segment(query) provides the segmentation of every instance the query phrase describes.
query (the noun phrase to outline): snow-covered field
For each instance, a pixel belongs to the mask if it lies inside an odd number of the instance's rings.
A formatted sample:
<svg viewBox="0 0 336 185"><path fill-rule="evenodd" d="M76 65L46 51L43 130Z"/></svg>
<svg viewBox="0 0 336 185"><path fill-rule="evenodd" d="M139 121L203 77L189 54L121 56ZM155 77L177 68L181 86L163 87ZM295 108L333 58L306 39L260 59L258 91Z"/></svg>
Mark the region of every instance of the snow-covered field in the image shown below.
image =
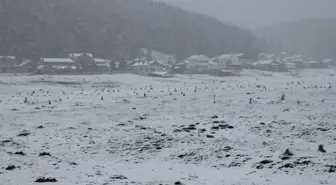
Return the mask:
<svg viewBox="0 0 336 185"><path fill-rule="evenodd" d="M28 185L51 180L48 184L73 185L140 184L144 185L175 184L198 185L267 185L297 185L336 184L336 83L335 70L317 70L315 71L303 71L295 75L270 73L266 74L254 71L246 71L239 77L181 76L167 79L144 77L132 75L68 76L0 76L0 185Z"/></svg>

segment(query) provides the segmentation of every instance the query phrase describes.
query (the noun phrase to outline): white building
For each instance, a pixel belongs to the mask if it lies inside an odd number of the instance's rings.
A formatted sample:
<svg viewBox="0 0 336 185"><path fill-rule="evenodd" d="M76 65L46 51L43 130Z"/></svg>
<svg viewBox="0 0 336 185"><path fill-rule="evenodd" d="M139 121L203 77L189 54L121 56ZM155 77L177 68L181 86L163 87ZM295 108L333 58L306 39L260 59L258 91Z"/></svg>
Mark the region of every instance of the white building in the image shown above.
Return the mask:
<svg viewBox="0 0 336 185"><path fill-rule="evenodd" d="M258 60L260 61L275 60L276 59L275 55L263 53L260 53L258 56Z"/></svg>
<svg viewBox="0 0 336 185"><path fill-rule="evenodd" d="M321 61L321 62L324 68L325 66L326 68L332 65L333 60L331 59L325 59Z"/></svg>
<svg viewBox="0 0 336 185"><path fill-rule="evenodd" d="M240 64L240 60L239 57L240 57L244 54L242 53L240 54L224 54L220 56L217 58L218 66L219 69L227 69L228 67L228 65L238 65Z"/></svg>
<svg viewBox="0 0 336 185"><path fill-rule="evenodd" d="M212 60L210 58L204 55L194 55L192 56L191 56L186 60L187 64L187 68L189 69L196 70L208 70L209 66L209 62Z"/></svg>
<svg viewBox="0 0 336 185"><path fill-rule="evenodd" d="M89 53L71 53L70 56L70 58L74 59L84 55L88 56L92 58L93 58L93 54Z"/></svg>
<svg viewBox="0 0 336 185"><path fill-rule="evenodd" d="M282 63L284 64L284 68L287 69L292 70L297 68L296 63L290 62L284 62L286 63Z"/></svg>
<svg viewBox="0 0 336 185"><path fill-rule="evenodd" d="M284 71L285 67L284 69L284 64L283 64L276 60L260 60L256 62L251 65L256 69L260 70L275 71Z"/></svg>
<svg viewBox="0 0 336 185"><path fill-rule="evenodd" d="M0 56L0 73L10 72L11 69L16 63L15 59L16 60L15 56Z"/></svg>
<svg viewBox="0 0 336 185"><path fill-rule="evenodd" d="M92 69L93 72L102 73L107 73L111 71L111 61L102 59L99 59L95 58L94 61L95 61L95 65L94 69Z"/></svg>
<svg viewBox="0 0 336 185"><path fill-rule="evenodd" d="M38 62L38 69L45 73L51 73L56 71L54 70L67 69L75 69L80 66L80 63L77 62L70 58L42 58L41 61Z"/></svg>
<svg viewBox="0 0 336 185"><path fill-rule="evenodd" d="M209 61L208 64L208 70L217 70L218 68L218 63L217 63L213 61Z"/></svg>
<svg viewBox="0 0 336 185"><path fill-rule="evenodd" d="M151 73L163 71L166 67L166 66L156 61L139 61L141 62L137 62L132 65L132 72L135 74L143 75L147 75Z"/></svg>

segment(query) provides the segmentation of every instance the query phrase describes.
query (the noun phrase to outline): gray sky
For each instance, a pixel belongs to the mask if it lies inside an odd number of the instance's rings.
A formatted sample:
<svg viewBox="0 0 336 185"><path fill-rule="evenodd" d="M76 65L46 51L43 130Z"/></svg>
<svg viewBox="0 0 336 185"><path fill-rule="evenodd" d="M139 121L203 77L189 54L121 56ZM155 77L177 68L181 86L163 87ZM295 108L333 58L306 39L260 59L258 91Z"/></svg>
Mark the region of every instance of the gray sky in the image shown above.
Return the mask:
<svg viewBox="0 0 336 185"><path fill-rule="evenodd" d="M250 29L256 29L281 23L285 22L296 21L305 19L325 17L336 17L336 0L163 0L185 9L194 11L212 16L222 21L227 22Z"/></svg>

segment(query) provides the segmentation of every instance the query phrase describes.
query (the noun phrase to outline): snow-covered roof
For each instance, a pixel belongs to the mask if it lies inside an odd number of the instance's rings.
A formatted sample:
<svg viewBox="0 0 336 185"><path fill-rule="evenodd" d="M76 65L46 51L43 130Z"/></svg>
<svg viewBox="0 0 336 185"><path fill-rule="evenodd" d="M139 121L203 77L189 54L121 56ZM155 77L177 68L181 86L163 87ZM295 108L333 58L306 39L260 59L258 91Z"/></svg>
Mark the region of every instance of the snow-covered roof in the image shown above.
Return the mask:
<svg viewBox="0 0 336 185"><path fill-rule="evenodd" d="M142 62L137 62L132 65L133 66L147 66L151 65L155 63L161 64L162 66L162 64L156 61L140 61Z"/></svg>
<svg viewBox="0 0 336 185"><path fill-rule="evenodd" d="M275 62L274 60L262 60L258 61L252 64L253 65L264 65L269 64Z"/></svg>
<svg viewBox="0 0 336 185"><path fill-rule="evenodd" d="M94 59L97 66L108 67L110 67L110 62L106 60L102 59Z"/></svg>
<svg viewBox="0 0 336 185"><path fill-rule="evenodd" d="M290 60L292 62L305 62L305 60L301 58L299 58Z"/></svg>
<svg viewBox="0 0 336 185"><path fill-rule="evenodd" d="M210 58L204 55L193 55L189 57L188 60L197 60L201 61L212 60Z"/></svg>
<svg viewBox="0 0 336 185"><path fill-rule="evenodd" d="M0 56L0 58L8 58L14 60L15 58L15 56Z"/></svg>
<svg viewBox="0 0 336 185"><path fill-rule="evenodd" d="M210 61L207 63L212 64L217 64L217 63L213 61Z"/></svg>
<svg viewBox="0 0 336 185"><path fill-rule="evenodd" d="M52 66L52 68L57 69L67 69L71 67L67 66Z"/></svg>
<svg viewBox="0 0 336 185"><path fill-rule="evenodd" d="M96 66L105 67L110 67L110 64L108 63L97 63Z"/></svg>
<svg viewBox="0 0 336 185"><path fill-rule="evenodd" d="M25 65L31 62L32 61L26 61L28 62L24 62L20 64L14 66L16 67L20 67Z"/></svg>
<svg viewBox="0 0 336 185"><path fill-rule="evenodd" d="M46 63L73 63L76 61L71 60L73 59L67 58L45 58L42 60Z"/></svg>
<svg viewBox="0 0 336 185"><path fill-rule="evenodd" d="M292 62L288 62L284 63L284 65L296 65L296 63Z"/></svg>
<svg viewBox="0 0 336 185"><path fill-rule="evenodd" d="M315 61L308 61L304 63L311 64L319 64L321 62Z"/></svg>
<svg viewBox="0 0 336 185"><path fill-rule="evenodd" d="M74 70L77 69L77 66L52 66L52 68L57 69L66 69L70 68ZM43 65L39 65L38 64L37 69L40 70L44 69L45 66Z"/></svg>
<svg viewBox="0 0 336 185"><path fill-rule="evenodd" d="M90 53L75 53L71 54L71 56L76 58L84 54L88 55L88 56L92 57L94 56Z"/></svg>
<svg viewBox="0 0 336 185"><path fill-rule="evenodd" d="M233 55L234 54L224 54L220 56L219 55L218 59L231 59Z"/></svg>
<svg viewBox="0 0 336 185"><path fill-rule="evenodd" d="M325 59L321 62L326 63L330 63L334 60L330 59Z"/></svg>
<svg viewBox="0 0 336 185"><path fill-rule="evenodd" d="M259 57L263 57L269 59L274 57L274 55L272 54L261 53L260 52Z"/></svg>
<svg viewBox="0 0 336 185"><path fill-rule="evenodd" d="M107 62L107 61L103 59L96 58L93 60L97 63L102 63Z"/></svg>
<svg viewBox="0 0 336 185"><path fill-rule="evenodd" d="M237 54L224 54L218 57L218 59L230 59L234 56L240 57L244 55L244 53L239 53Z"/></svg>

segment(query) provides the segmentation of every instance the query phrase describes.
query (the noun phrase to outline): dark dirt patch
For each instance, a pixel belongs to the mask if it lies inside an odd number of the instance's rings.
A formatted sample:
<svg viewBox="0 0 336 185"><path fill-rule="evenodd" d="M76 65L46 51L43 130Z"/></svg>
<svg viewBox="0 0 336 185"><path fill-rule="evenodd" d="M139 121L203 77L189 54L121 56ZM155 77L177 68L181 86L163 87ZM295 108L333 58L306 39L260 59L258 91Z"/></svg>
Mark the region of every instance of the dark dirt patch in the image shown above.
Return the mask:
<svg viewBox="0 0 336 185"><path fill-rule="evenodd" d="M40 183L46 183L59 182L54 178L48 178L43 177L36 179L35 182Z"/></svg>
<svg viewBox="0 0 336 185"><path fill-rule="evenodd" d="M26 154L24 152L21 151L13 153L15 155L26 156Z"/></svg>
<svg viewBox="0 0 336 185"><path fill-rule="evenodd" d="M47 152L43 152L38 155L40 156L51 156L51 154Z"/></svg>
<svg viewBox="0 0 336 185"><path fill-rule="evenodd" d="M222 124L217 126L222 129L232 129L235 127L227 124Z"/></svg>
<svg viewBox="0 0 336 185"><path fill-rule="evenodd" d="M193 152L189 153L187 153L179 155L177 157L181 158L193 156L196 154Z"/></svg>
<svg viewBox="0 0 336 185"><path fill-rule="evenodd" d="M205 136L208 138L214 138L214 136L213 135L209 135L209 134Z"/></svg>
<svg viewBox="0 0 336 185"><path fill-rule="evenodd" d="M28 130L24 130L16 136L21 137L29 136L31 134Z"/></svg>
<svg viewBox="0 0 336 185"><path fill-rule="evenodd" d="M125 176L121 175L114 175L110 177L110 179L115 180L124 180L129 179Z"/></svg>
<svg viewBox="0 0 336 185"><path fill-rule="evenodd" d="M290 163L287 163L279 167L279 169L288 168L294 168L295 167L294 164Z"/></svg>
<svg viewBox="0 0 336 185"><path fill-rule="evenodd" d="M4 169L10 171L11 171L17 168L15 167L17 166L11 165L10 165Z"/></svg>

